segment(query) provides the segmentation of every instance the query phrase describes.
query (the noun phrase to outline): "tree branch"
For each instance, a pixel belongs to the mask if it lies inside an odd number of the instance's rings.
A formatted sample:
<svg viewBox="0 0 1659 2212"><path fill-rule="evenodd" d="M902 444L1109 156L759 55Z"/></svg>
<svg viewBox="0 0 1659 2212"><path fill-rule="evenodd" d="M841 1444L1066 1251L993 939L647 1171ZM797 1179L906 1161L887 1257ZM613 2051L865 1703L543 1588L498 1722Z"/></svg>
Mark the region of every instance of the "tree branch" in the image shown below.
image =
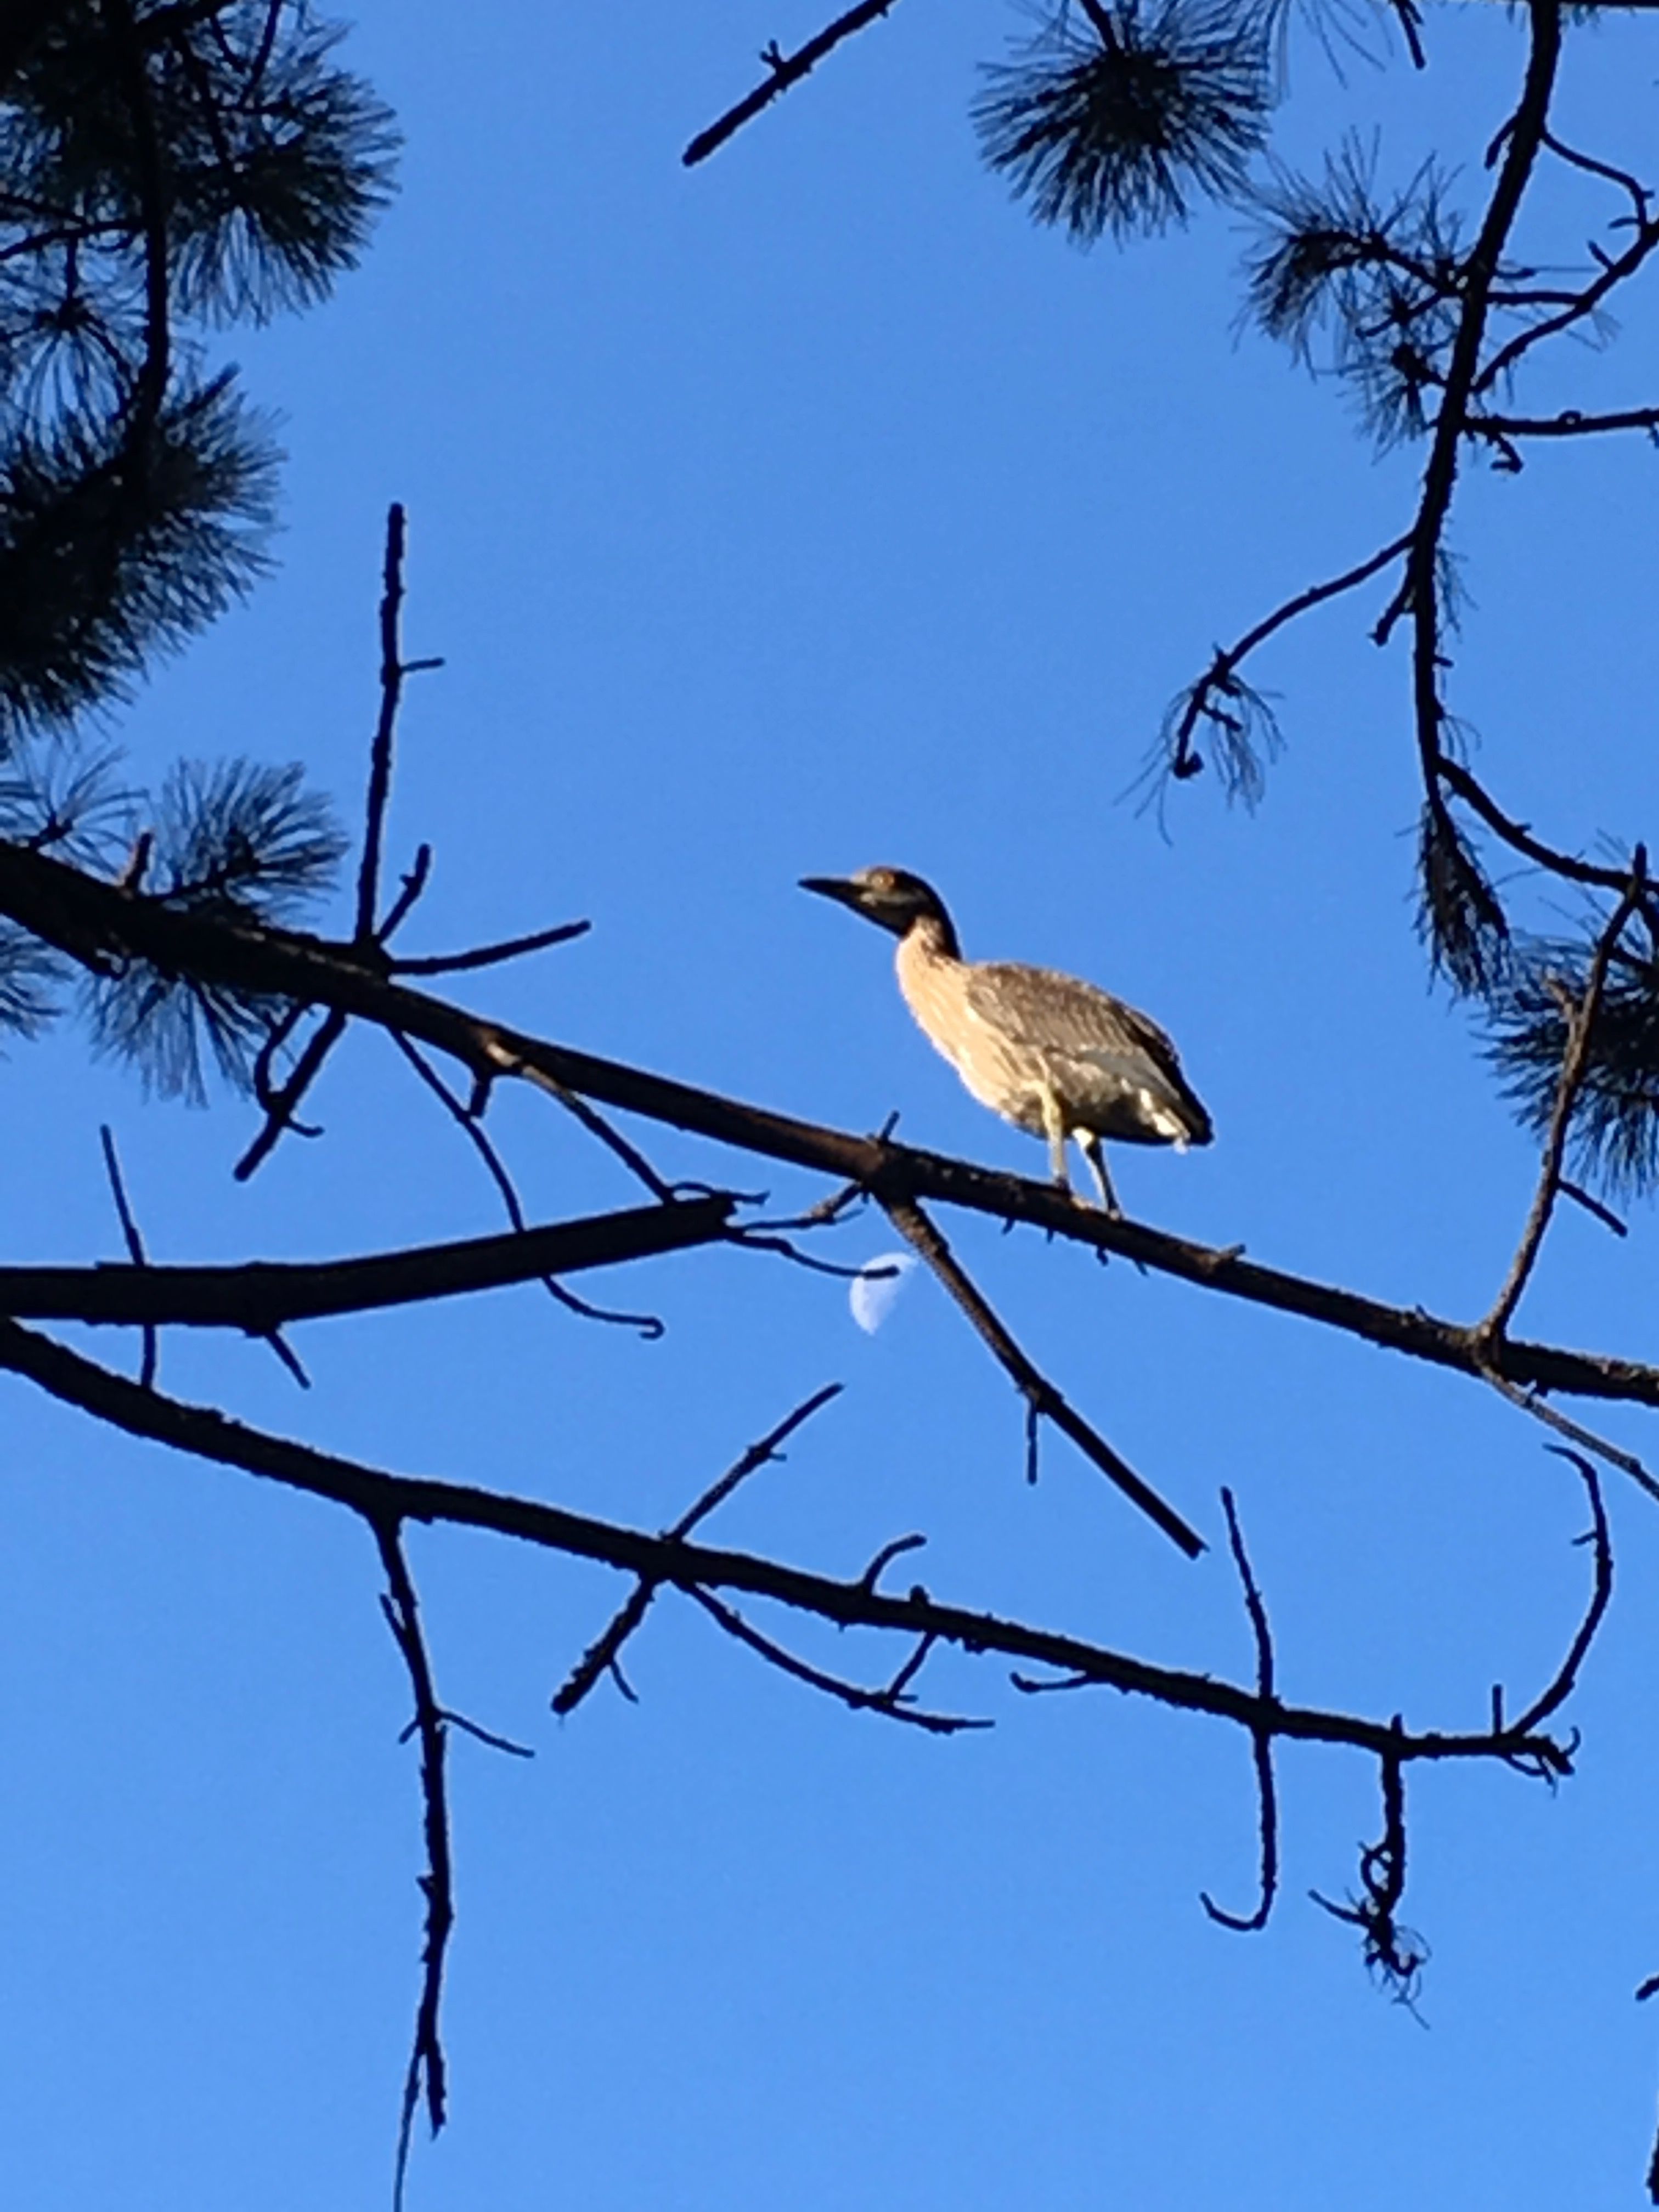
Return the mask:
<svg viewBox="0 0 1659 2212"><path fill-rule="evenodd" d="M0 842L0 911L82 964L127 951L213 981L329 1006L422 1041L483 1077L509 1075L534 1084L565 1103L577 1094L745 1152L822 1172L885 1198L936 1200L1002 1221L1016 1220L1221 1293L1316 1322L1399 1352L1466 1374L1486 1376L1472 1328L1249 1261L1237 1250L1200 1244L1085 1206L1050 1185L890 1141L813 1124L516 1031L389 980L355 956L352 947L258 924L172 911L157 901L131 896L46 854ZM1519 1386L1659 1407L1659 1367L1630 1359L1510 1340L1492 1349L1499 1376ZM1628 872L1607 871L1612 886L1622 890Z"/></svg>
<svg viewBox="0 0 1659 2212"><path fill-rule="evenodd" d="M763 82L690 141L682 155L684 167L700 164L788 89L801 80L842 43L887 15L896 0L860 0L793 53L785 57L774 40L761 53L770 74Z"/></svg>
<svg viewBox="0 0 1659 2212"><path fill-rule="evenodd" d="M882 1202L890 1219L935 1274L1027 1401L1033 1429L1038 1418L1047 1418L1070 1438L1092 1463L1190 1558L1196 1559L1206 1547L1194 1531L1075 1410L1027 1358L955 1258L944 1237L918 1205L910 1200L890 1198ZM1028 1478L1035 1479L1034 1459L1028 1469Z"/></svg>
<svg viewBox="0 0 1659 2212"><path fill-rule="evenodd" d="M1398 1723L1285 1704L1209 1675L1158 1666L1071 1635L938 1601L918 1585L903 1596L885 1595L866 1580L843 1582L753 1554L717 1549L622 1526L536 1500L437 1480L394 1475L258 1430L214 1411L151 1392L11 1321L0 1318L0 1368L25 1376L48 1394L131 1434L346 1506L374 1522L439 1522L483 1529L686 1590L732 1589L769 1599L844 1627L864 1626L1048 1667L1085 1681L1292 1741L1328 1743L1403 1762L1496 1759L1561 1776L1571 1771L1571 1752L1552 1737L1513 1730L1406 1732Z"/></svg>
<svg viewBox="0 0 1659 2212"><path fill-rule="evenodd" d="M332 1261L306 1263L255 1261L226 1267L118 1266L0 1268L0 1310L21 1318L109 1324L236 1328L260 1337L293 1322L361 1313L440 1297L459 1296L726 1241L734 1199L714 1194L504 1233Z"/></svg>

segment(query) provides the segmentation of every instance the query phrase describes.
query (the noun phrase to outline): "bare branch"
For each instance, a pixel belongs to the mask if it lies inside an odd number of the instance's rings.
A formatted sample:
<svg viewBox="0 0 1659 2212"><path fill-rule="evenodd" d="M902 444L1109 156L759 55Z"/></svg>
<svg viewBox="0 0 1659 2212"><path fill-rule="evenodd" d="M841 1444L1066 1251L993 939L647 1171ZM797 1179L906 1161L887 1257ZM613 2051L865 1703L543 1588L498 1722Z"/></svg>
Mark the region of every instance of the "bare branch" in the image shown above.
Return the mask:
<svg viewBox="0 0 1659 2212"><path fill-rule="evenodd" d="M331 1008L312 1034L287 1081L270 1097L264 1124L232 1170L238 1182L247 1181L274 1149L286 1128L300 1127L294 1121L295 1111L347 1029L347 1016ZM303 1133L315 1135L315 1130L305 1130Z"/></svg>
<svg viewBox="0 0 1659 2212"><path fill-rule="evenodd" d="M14 1322L0 1317L0 1367L122 1431L345 1506L373 1522L440 1522L483 1529L690 1592L726 1589L773 1601L844 1627L866 1626L1048 1668L1061 1674L1289 1740L1339 1745L1403 1762L1490 1759L1531 1761L1537 1771L1563 1776L1571 1771L1571 1751L1546 1735L1406 1730L1357 1716L1286 1705L1209 1674L1162 1667L1068 1634L939 1601L918 1586L901 1597L771 1560L631 1528L537 1500L438 1480L395 1475L258 1430L218 1413L150 1391Z"/></svg>
<svg viewBox="0 0 1659 2212"><path fill-rule="evenodd" d="M681 159L687 167L700 164L789 88L802 79L842 42L886 15L896 0L860 0L793 54L785 57L774 40L763 51L762 57L769 75L752 91L688 143Z"/></svg>
<svg viewBox="0 0 1659 2212"><path fill-rule="evenodd" d="M135 1270L147 1271L149 1262L142 1237L128 1199L112 1128L106 1123L100 1132L106 1173L122 1232ZM143 1324L140 1385L146 1389L154 1386L157 1367L158 1341L155 1323L149 1320Z"/></svg>
<svg viewBox="0 0 1659 2212"><path fill-rule="evenodd" d="M800 1120L511 1030L373 972L347 947L282 929L172 911L154 901L133 898L48 854L0 842L0 911L82 964L133 953L215 981L335 1007L446 1053L482 1079L508 1074L536 1084L565 1102L580 1095L750 1153L819 1171L876 1195L952 1205L1002 1222L1021 1222L1221 1293L1308 1319L1437 1365L1485 1376L1471 1328L1410 1306L1398 1306L1247 1261L1239 1248L1206 1246L1088 1206L1049 1185L891 1141ZM1492 1351L1499 1375L1518 1386L1659 1407L1659 1368L1643 1362L1506 1339ZM1629 871L1585 871L1589 879L1623 891ZM653 1191L671 1188L650 1170Z"/></svg>
<svg viewBox="0 0 1659 2212"><path fill-rule="evenodd" d="M1271 1731L1258 1728L1252 1735L1258 1794L1261 1860L1259 1902L1249 1916L1237 1916L1216 1905L1206 1893L1200 1893L1204 1909L1212 1920L1237 1932L1257 1932L1265 1928L1271 1915L1279 1879L1279 1820ZM1264 1707L1270 1707L1274 1698L1274 1655L1266 1610L1245 1548L1231 1491L1224 1486L1221 1495L1233 1559L1240 1577L1257 1653L1256 1692Z"/></svg>
<svg viewBox="0 0 1659 2212"><path fill-rule="evenodd" d="M504 963L578 938L592 930L592 921L581 920L455 954L392 958L390 966L392 974L432 975L476 969Z"/></svg>
<svg viewBox="0 0 1659 2212"><path fill-rule="evenodd" d="M393 2209L401 2212L416 2112L424 2089L428 2124L434 2137L443 2129L446 2115L446 2073L440 2022L445 1956L454 1917L446 1777L446 1719L438 1701L421 1626L416 1590L404 1559L398 1518L369 1516L389 1585L381 1606L410 1676L422 1753L421 1769L428 1866L420 1883L427 1907L422 1984L402 2101L395 2166Z"/></svg>
<svg viewBox="0 0 1659 2212"><path fill-rule="evenodd" d="M993 1727L989 1719L938 1714L902 1703L902 1691L933 1640L925 1637L913 1663L908 1662L889 1686L873 1690L844 1680L810 1664L759 1632L738 1612L699 1587L692 1586L687 1593L732 1637L789 1675L833 1697L853 1710L873 1711L887 1718L940 1735Z"/></svg>
<svg viewBox="0 0 1659 2212"><path fill-rule="evenodd" d="M1580 1453L1555 1445L1548 1448L1576 1468L1584 1484L1592 1515L1590 1538L1594 1549L1594 1583L1589 1606L1560 1667L1550 1685L1513 1725L1516 1731L1528 1735L1559 1710L1576 1687L1578 1672L1592 1645L1612 1598L1613 1566L1609 1527L1596 1474L1591 1462Z"/></svg>
<svg viewBox="0 0 1659 2212"><path fill-rule="evenodd" d="M404 593L403 568L405 549L405 511L396 501L388 507L383 567L383 592L380 611L380 707L372 747L356 905L356 942L363 948L373 945L386 811L389 801L394 737L404 672L401 657L400 613Z"/></svg>
<svg viewBox="0 0 1659 2212"><path fill-rule="evenodd" d="M1191 1559L1205 1550L1203 1540L1075 1410L1026 1357L955 1258L943 1236L914 1200L884 1197L883 1206L894 1225L932 1269L1024 1396L1029 1410L1028 1445L1039 1417L1048 1418L1082 1450L1086 1457Z"/></svg>
<svg viewBox="0 0 1659 2212"><path fill-rule="evenodd" d="M496 1234L326 1262L253 1261L228 1266L182 1267L153 1265L0 1268L0 1310L22 1318L69 1320L88 1323L235 1328L264 1338L284 1324L464 1295L726 1241L733 1200L723 1194Z"/></svg>
<svg viewBox="0 0 1659 2212"><path fill-rule="evenodd" d="M748 1447L738 1461L701 1495L666 1534L670 1540L683 1540L754 1473L781 1455L781 1445L810 1418L842 1393L842 1384L830 1382L794 1408L763 1437ZM562 1719L578 1706L605 1674L611 1672L623 1687L617 1663L622 1648L644 1620L658 1585L642 1578L596 1640L591 1644L551 1700L551 1710Z"/></svg>
<svg viewBox="0 0 1659 2212"><path fill-rule="evenodd" d="M1571 1008L1555 1097L1542 1152L1538 1182L1528 1215L1510 1268L1492 1309L1475 1333L1479 1340L1492 1342L1503 1338L1535 1265L1561 1185L1565 1152L1573 1113L1589 1068L1595 1028L1611 958L1626 925L1642 901L1646 890L1646 852L1639 844L1633 854L1631 874L1623 896L1598 939L1581 1000Z"/></svg>

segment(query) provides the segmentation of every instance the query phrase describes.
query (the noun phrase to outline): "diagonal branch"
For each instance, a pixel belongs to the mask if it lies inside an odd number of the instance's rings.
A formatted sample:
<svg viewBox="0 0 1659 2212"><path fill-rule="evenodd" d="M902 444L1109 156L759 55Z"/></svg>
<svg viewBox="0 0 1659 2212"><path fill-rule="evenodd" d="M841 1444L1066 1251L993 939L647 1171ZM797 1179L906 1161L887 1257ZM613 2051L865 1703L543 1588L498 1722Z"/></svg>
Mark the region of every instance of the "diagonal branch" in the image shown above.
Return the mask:
<svg viewBox="0 0 1659 2212"><path fill-rule="evenodd" d="M856 3L791 55L784 55L774 40L761 53L769 72L766 79L690 142L681 158L685 167L700 164L807 74L845 40L885 16L896 0L858 0Z"/></svg>
<svg viewBox="0 0 1659 2212"><path fill-rule="evenodd" d="M842 1383L825 1385L796 1407L761 1439L749 1446L737 1462L705 1491L665 1534L672 1540L683 1540L753 1474L780 1455L782 1443L820 1409L842 1393ZM643 1621L656 1593L657 1584L642 1578L595 1641L590 1644L550 1702L553 1712L562 1719L576 1708L607 1672L617 1675L619 1656L624 1644Z"/></svg>
<svg viewBox="0 0 1659 2212"><path fill-rule="evenodd" d="M1035 1476L1034 1443L1036 1422L1045 1417L1072 1440L1087 1458L1188 1556L1196 1559L1206 1548L1201 1539L1075 1410L1023 1352L960 1265L934 1224L913 1200L889 1197L882 1202L890 1221L937 1276L1025 1399L1029 1411L1033 1456L1028 1463L1028 1479Z"/></svg>

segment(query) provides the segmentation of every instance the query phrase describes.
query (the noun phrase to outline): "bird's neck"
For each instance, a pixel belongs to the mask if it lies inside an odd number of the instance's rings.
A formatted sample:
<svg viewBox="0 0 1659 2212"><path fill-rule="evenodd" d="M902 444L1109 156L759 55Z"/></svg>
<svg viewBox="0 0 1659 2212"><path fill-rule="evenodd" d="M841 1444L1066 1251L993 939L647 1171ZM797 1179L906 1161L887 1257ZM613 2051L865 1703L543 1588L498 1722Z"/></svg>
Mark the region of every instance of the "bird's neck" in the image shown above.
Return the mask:
<svg viewBox="0 0 1659 2212"><path fill-rule="evenodd" d="M913 921L900 942L899 959L924 965L939 962L959 962L960 947L953 926L945 915L921 915Z"/></svg>

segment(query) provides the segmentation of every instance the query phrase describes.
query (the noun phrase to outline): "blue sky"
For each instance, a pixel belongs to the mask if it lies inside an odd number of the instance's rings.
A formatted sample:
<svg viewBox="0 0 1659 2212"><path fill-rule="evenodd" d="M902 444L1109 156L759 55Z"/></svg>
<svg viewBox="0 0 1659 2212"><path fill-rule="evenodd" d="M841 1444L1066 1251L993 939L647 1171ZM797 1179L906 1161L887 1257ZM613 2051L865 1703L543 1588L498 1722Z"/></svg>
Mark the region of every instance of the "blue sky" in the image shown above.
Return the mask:
<svg viewBox="0 0 1659 2212"><path fill-rule="evenodd" d="M1216 1117L1214 1147L1121 1161L1131 1211L1255 1256L1431 1309L1472 1316L1489 1302L1534 1173L1460 1018L1428 986L1410 923L1414 809L1406 666L1368 643L1365 596L1314 617L1263 656L1286 756L1251 818L1210 777L1175 796L1167 836L1121 802L1169 697L1221 639L1404 526L1417 461L1356 438L1340 397L1234 325L1242 237L1210 214L1159 244L1084 255L1036 231L977 166L966 110L1012 17L965 5L899 9L702 171L684 140L745 86L757 46L817 26L797 1L693 11L584 5L380 11L349 51L408 137L401 191L362 270L324 309L233 347L289 452L280 569L240 611L156 678L120 733L147 774L180 753L299 759L354 812L373 722L379 541L389 499L407 503L408 643L447 667L411 686L392 817L392 858L436 847L421 950L591 915L592 935L465 994L564 1041L854 1128L900 1111L915 1141L1039 1173L1041 1156L974 1105L908 1024L884 945L793 887L884 859L937 881L971 953L1085 972L1155 1012ZM1507 1773L1413 1776L1407 1917L1434 1948L1420 2018L1367 1984L1352 1935L1308 1903L1378 1831L1373 1775L1339 1754L1286 1753L1285 1884L1268 1932L1250 1940L1206 1923L1200 1889L1241 1905L1255 1860L1248 1748L1194 1718L1095 1698L1014 1698L994 1668L939 1662L939 1701L995 1716L994 1731L939 1744L817 1701L664 1605L632 1656L638 1706L599 1695L561 1727L546 1701L619 1594L614 1580L459 1534L412 1539L448 1702L533 1745L532 1764L458 1741L453 1755L459 1905L448 2010L454 2118L416 2152L418 2209L1626 2206L1638 2202L1659 2084L1654 2023L1630 2001L1655 1968L1650 1509L1613 1496L1620 1595L1576 1712L1582 1771L1557 1796ZM419 1803L368 1534L340 1514L93 1430L8 1391L0 1753L9 1996L0 2027L0 2120L15 2201L32 2212L341 2212L384 2202L419 1948ZM257 1346L169 1343L164 1382L399 1470L483 1481L646 1525L670 1520L750 1439L829 1379L846 1394L715 1524L734 1543L855 1571L882 1540L927 1530L935 1592L1245 1677L1248 1632L1218 1548L1186 1565L1060 1441L1022 1480L1019 1409L930 1284L915 1280L873 1339L841 1286L747 1255L680 1257L612 1286L668 1323L659 1344L556 1313L533 1291L301 1331L302 1396ZM1581 1495L1519 1416L1385 1354L987 1225L951 1225L967 1261L1035 1358L1212 1539L1235 1492L1274 1620L1286 1694L1466 1727L1542 1681L1582 1605ZM354 1038L316 1098L325 1141L286 1146L246 1188L228 1180L249 1117L150 1102L68 1033L9 1060L0 1205L20 1258L112 1256L97 1126L113 1122L153 1254L320 1255L495 1225L494 1194L454 1133L375 1037ZM1520 478L1466 483L1453 529L1473 599L1452 696L1510 809L1560 843L1652 823L1654 459L1638 443L1540 453ZM1440 145L1477 188L1521 66L1505 10L1431 10L1434 65L1335 75L1295 36L1283 144L1298 157L1379 126L1385 173ZM1625 1243L1565 1218L1524 1311L1526 1332L1650 1352L1650 1214ZM1570 40L1562 113L1600 151L1650 143L1651 23ZM540 1101L491 1109L529 1206L542 1218L632 1201L615 1167ZM1618 346L1571 349L1534 385L1539 407L1650 401L1654 319L1632 309ZM756 1182L754 1164L651 1132L672 1172ZM1563 189L1559 251L1599 204ZM842 1232L844 1256L888 1249L878 1228Z"/></svg>

